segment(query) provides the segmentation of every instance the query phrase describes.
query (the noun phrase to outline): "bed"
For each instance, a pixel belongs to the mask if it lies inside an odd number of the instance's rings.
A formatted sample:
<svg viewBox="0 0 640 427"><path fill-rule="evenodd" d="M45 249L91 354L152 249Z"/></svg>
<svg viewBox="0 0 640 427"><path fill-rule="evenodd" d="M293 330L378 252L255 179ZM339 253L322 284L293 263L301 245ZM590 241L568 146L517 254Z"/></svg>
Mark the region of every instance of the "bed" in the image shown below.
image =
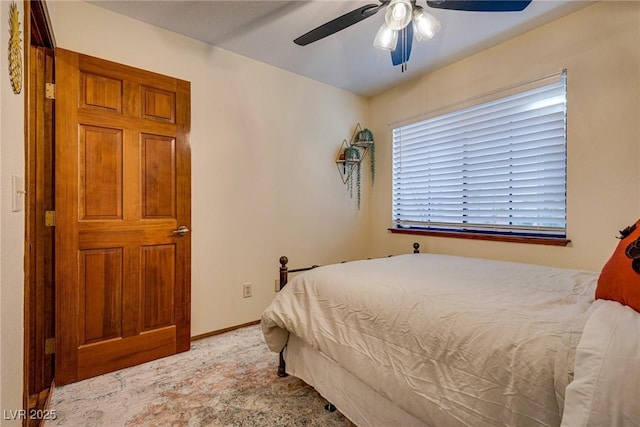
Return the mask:
<svg viewBox="0 0 640 427"><path fill-rule="evenodd" d="M637 369L626 389L619 393L620 383L599 384L600 373L608 368L607 378L629 376L629 368L640 369L640 356L625 361L624 369L611 350L640 353L640 314L613 301L593 301L599 273L483 259L419 253L416 246L415 254L357 261L306 269L287 284L264 311L261 322L265 341L272 351L281 353L280 375L291 374L307 382L357 426L539 426L640 425L640 411L635 403L640 391ZM626 327L639 339L630 340L624 333L614 340L611 328ZM609 322L619 306L625 322ZM281 280L287 281L286 257L281 260ZM594 362L594 348L604 348ZM612 407L611 394L620 394Z"/></svg>

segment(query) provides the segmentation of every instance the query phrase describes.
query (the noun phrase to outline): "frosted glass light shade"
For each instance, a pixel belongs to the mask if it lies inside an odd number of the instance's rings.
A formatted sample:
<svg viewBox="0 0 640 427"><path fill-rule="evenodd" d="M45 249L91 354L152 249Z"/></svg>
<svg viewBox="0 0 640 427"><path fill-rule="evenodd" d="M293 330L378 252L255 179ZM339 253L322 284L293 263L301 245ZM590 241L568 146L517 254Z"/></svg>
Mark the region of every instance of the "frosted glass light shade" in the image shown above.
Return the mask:
<svg viewBox="0 0 640 427"><path fill-rule="evenodd" d="M416 6L413 12L413 24L414 34L417 40L420 41L424 38L430 39L441 29L441 23L434 16L427 12L420 6Z"/></svg>
<svg viewBox="0 0 640 427"><path fill-rule="evenodd" d="M385 22L388 27L393 30L400 30L407 26L411 22L412 14L412 5L410 0L391 0L385 13Z"/></svg>
<svg viewBox="0 0 640 427"><path fill-rule="evenodd" d="M395 50L396 48L398 37L398 31L393 30L383 23L379 29L377 33L373 43L375 47L381 49L391 51Z"/></svg>

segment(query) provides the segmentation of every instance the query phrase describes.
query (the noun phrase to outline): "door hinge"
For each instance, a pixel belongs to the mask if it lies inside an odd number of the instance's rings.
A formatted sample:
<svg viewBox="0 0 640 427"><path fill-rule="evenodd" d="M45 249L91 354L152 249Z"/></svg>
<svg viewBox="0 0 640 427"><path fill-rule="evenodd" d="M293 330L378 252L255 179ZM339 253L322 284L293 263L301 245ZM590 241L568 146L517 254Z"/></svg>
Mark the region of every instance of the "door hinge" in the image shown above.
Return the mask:
<svg viewBox="0 0 640 427"><path fill-rule="evenodd" d="M45 226L48 226L52 227L56 225L56 218L55 211L45 211Z"/></svg>
<svg viewBox="0 0 640 427"><path fill-rule="evenodd" d="M55 354L55 337L44 340L46 341L45 342L45 355Z"/></svg>
<svg viewBox="0 0 640 427"><path fill-rule="evenodd" d="M45 98L48 99L55 99L55 84L53 83L45 83Z"/></svg>

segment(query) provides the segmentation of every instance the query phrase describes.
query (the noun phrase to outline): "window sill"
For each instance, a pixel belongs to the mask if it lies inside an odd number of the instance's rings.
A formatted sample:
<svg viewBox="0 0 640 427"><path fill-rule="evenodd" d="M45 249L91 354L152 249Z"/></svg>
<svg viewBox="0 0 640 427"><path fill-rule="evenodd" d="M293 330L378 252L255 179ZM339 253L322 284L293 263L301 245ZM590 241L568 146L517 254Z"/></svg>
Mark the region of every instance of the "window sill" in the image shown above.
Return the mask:
<svg viewBox="0 0 640 427"><path fill-rule="evenodd" d="M505 242L520 243L536 244L556 246L566 246L572 241L565 238L543 237L519 236L515 236L492 234L465 232L442 231L413 229L390 228L387 230L392 233L430 236L482 240Z"/></svg>

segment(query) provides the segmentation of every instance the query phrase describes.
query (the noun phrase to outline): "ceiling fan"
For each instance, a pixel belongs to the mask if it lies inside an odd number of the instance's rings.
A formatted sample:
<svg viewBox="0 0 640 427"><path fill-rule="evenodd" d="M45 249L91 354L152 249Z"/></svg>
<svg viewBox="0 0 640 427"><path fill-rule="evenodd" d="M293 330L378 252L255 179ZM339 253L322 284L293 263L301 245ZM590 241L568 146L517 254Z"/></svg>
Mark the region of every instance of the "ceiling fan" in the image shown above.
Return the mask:
<svg viewBox="0 0 640 427"><path fill-rule="evenodd" d="M374 41L374 46L381 49L390 51L392 60L394 66L402 64L403 72L410 55L414 35L418 41L431 38L439 31L441 24L434 16L425 11L423 7L416 4L416 0L379 0L381 4L368 4L327 22L295 39L294 43L304 46L333 34L374 15L386 7L385 21L377 32ZM510 12L523 11L533 0L426 0L427 5L432 8L463 11L486 12Z"/></svg>

